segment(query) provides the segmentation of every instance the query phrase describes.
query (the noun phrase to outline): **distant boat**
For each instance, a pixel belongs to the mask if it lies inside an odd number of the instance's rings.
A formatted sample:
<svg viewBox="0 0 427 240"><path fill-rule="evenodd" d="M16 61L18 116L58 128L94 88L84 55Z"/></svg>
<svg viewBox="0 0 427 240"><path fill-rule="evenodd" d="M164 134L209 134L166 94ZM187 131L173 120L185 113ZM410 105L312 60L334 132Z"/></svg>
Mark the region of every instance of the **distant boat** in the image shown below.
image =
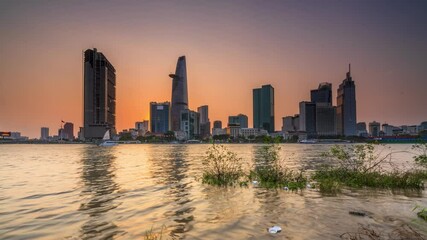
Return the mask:
<svg viewBox="0 0 427 240"><path fill-rule="evenodd" d="M115 146L119 144L115 141L112 141L111 139L110 132L108 129L105 133L101 143L100 142L99 146Z"/></svg>

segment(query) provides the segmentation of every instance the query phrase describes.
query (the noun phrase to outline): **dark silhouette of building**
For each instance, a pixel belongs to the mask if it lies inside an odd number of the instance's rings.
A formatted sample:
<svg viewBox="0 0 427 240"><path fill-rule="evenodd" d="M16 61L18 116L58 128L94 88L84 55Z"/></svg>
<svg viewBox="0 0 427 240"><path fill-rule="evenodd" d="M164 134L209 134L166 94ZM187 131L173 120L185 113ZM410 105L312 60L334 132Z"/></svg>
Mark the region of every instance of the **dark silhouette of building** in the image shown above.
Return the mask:
<svg viewBox="0 0 427 240"><path fill-rule="evenodd" d="M314 137L316 134L316 105L315 103L303 101L304 102L300 102L299 107L300 112L299 113L299 119L300 123L299 126L299 130L303 132L306 132L308 137Z"/></svg>
<svg viewBox="0 0 427 240"><path fill-rule="evenodd" d="M200 124L199 126L200 120L200 114L197 112L193 111L189 109L186 109L181 111L181 120L180 118L181 126L180 131L184 132L186 140L194 139L199 137L200 135Z"/></svg>
<svg viewBox="0 0 427 240"><path fill-rule="evenodd" d="M324 102L325 103L318 102L320 103L316 103L316 132L317 136L336 136L337 134L336 121L336 107L333 106L328 103Z"/></svg>
<svg viewBox="0 0 427 240"><path fill-rule="evenodd" d="M169 131L170 129L170 115L169 117L170 109L170 103L168 102L159 103L155 102L150 102L150 116L151 132L154 133L165 133Z"/></svg>
<svg viewBox="0 0 427 240"><path fill-rule="evenodd" d="M340 85L338 89L337 100L337 134L345 136L356 136L357 132L356 131L356 101L355 84L351 76L351 69L349 64L349 70L346 75L346 77Z"/></svg>
<svg viewBox="0 0 427 240"><path fill-rule="evenodd" d="M209 106L205 105L198 108L198 112L200 117L199 119L200 123L200 137L203 138L208 138L210 135L210 128L211 124L210 124L208 107Z"/></svg>
<svg viewBox="0 0 427 240"><path fill-rule="evenodd" d="M229 116L228 119L228 125L234 125L238 124L240 127L241 128L248 128L248 117L245 115L243 114L239 114L235 116Z"/></svg>
<svg viewBox="0 0 427 240"><path fill-rule="evenodd" d="M380 129L381 131L380 126L382 125L378 122L374 121L369 123L369 134L373 137L378 137L380 134Z"/></svg>
<svg viewBox="0 0 427 240"><path fill-rule="evenodd" d="M40 140L44 140L45 141L49 139L49 128L47 127L42 127L41 130L41 135Z"/></svg>
<svg viewBox="0 0 427 240"><path fill-rule="evenodd" d="M325 82L319 84L318 89L311 90L311 102L316 104L316 117L315 115L316 123L316 134L319 136L332 136L337 135L336 122L336 107L332 107L332 84Z"/></svg>
<svg viewBox="0 0 427 240"><path fill-rule="evenodd" d="M184 55L178 58L175 74L168 75L172 78L172 88L171 111L171 131L180 131L180 115L182 110L188 109L188 99L187 82L186 63L186 59Z"/></svg>
<svg viewBox="0 0 427 240"><path fill-rule="evenodd" d="M222 127L222 122L218 120L216 121L214 121L213 126L214 129L221 129Z"/></svg>
<svg viewBox="0 0 427 240"><path fill-rule="evenodd" d="M258 128L267 130L269 132L275 132L274 115L274 88L270 85L263 85L262 87L257 89L253 89L253 112L254 128Z"/></svg>
<svg viewBox="0 0 427 240"><path fill-rule="evenodd" d="M312 90L311 91L311 102L316 103L327 103L328 105L332 105L332 84L330 83L325 82L319 84L318 89Z"/></svg>
<svg viewBox="0 0 427 240"><path fill-rule="evenodd" d="M65 135L64 135L66 139L71 140L69 141L74 140L75 136L74 135L74 127L73 123L67 122L64 125L64 131L63 129Z"/></svg>
<svg viewBox="0 0 427 240"><path fill-rule="evenodd" d="M116 78L115 69L105 56L95 48L93 50L89 49L84 52L84 135L85 139L101 139L107 130L111 130L113 134L116 132L115 127L116 94Z"/></svg>

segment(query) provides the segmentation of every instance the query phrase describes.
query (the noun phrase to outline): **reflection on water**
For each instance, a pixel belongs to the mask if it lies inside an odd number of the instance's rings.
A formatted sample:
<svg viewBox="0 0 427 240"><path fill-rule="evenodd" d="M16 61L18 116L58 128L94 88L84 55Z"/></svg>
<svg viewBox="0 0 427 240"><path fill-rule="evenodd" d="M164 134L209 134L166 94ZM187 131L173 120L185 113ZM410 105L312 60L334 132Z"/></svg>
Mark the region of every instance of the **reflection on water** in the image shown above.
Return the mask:
<svg viewBox="0 0 427 240"><path fill-rule="evenodd" d="M164 217L174 222L167 227L167 230L170 231L170 236L174 239L182 239L185 232L191 230L191 226L189 223L195 219L192 213L194 209L191 205L192 200L189 192L191 188L191 178L188 180L188 170L189 164L186 158L188 153L187 149L188 145L169 145L163 152L159 152L151 159L153 166L152 172L156 182L158 184L166 185L168 187L164 196L167 200L168 204L168 210L164 212Z"/></svg>
<svg viewBox="0 0 427 240"><path fill-rule="evenodd" d="M120 202L115 200L121 196L117 193L119 186L114 182L115 174L115 166L114 161L116 157L114 155L114 148L102 148L102 152L99 147L88 147L84 152L81 162L82 165L81 178L83 186L81 194L82 199L79 211L81 211L89 217L81 227L81 232L80 237L83 239L92 239L95 237L102 239L108 239L122 233L114 222L114 214L108 213L119 206Z"/></svg>
<svg viewBox="0 0 427 240"><path fill-rule="evenodd" d="M427 206L426 192L361 189L346 189L335 195L322 195L315 189L306 189L297 192L285 191L281 189L265 189L254 186L223 188L204 185L196 179L201 176L202 159L209 145L159 145L142 144L138 145L120 145L109 149L90 145L0 145L0 200L0 239L143 239L148 229L158 233L164 225L163 239L338 239L342 233L356 231L359 224L378 226L380 231L389 232L404 222L427 236L426 223L418 218L412 210L415 205ZM330 145L315 145L281 144L280 156L289 168L313 171L326 161L320 155L329 149ZM261 159L260 150L264 145L256 144L229 144L228 148L242 158L246 167L252 167ZM409 164L413 156L403 153L394 159L399 163ZM282 232L276 235L269 234L267 228L273 225L282 226ZM368 218L349 215L352 210L369 212ZM407 149L408 145L390 145L396 151Z"/></svg>

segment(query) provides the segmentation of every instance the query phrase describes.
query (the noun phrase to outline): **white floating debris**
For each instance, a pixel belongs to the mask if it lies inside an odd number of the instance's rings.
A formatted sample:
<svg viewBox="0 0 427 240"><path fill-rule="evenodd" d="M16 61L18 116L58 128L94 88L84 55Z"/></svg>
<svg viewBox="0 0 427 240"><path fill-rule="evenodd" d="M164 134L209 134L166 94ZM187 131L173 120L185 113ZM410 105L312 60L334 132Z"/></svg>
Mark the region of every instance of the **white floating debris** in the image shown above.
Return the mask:
<svg viewBox="0 0 427 240"><path fill-rule="evenodd" d="M252 181L253 184L256 185L260 182L257 181Z"/></svg>
<svg viewBox="0 0 427 240"><path fill-rule="evenodd" d="M311 188L312 187L311 184L308 183L306 186L307 188Z"/></svg>
<svg viewBox="0 0 427 240"><path fill-rule="evenodd" d="M271 227L268 229L269 233L274 234L279 233L277 232L281 232L282 228L281 230L281 227L278 226L275 226Z"/></svg>
<svg viewBox="0 0 427 240"><path fill-rule="evenodd" d="M289 190L289 189L286 185L283 189L287 191Z"/></svg>

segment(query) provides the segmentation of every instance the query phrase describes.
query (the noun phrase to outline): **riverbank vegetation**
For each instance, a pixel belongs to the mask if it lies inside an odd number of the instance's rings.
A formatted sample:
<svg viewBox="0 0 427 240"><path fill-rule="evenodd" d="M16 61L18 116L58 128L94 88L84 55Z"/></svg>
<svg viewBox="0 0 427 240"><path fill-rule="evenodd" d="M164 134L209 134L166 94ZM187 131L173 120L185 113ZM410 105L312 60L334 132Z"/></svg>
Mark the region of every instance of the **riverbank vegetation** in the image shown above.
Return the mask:
<svg viewBox="0 0 427 240"><path fill-rule="evenodd" d="M274 188L281 187L285 187L290 190L295 190L305 188L307 180L302 171L297 172L293 170L288 169L285 162L279 155L280 150L280 146L276 144L270 144L262 147L260 152L261 158L255 165L255 167L249 173L248 177L250 181L256 181L261 187Z"/></svg>
<svg viewBox="0 0 427 240"><path fill-rule="evenodd" d="M331 164L322 168L314 173L312 177L318 184L321 191L328 192L332 192L339 191L341 187L345 186L355 188L369 187L372 188L401 189L424 189L424 182L427 178L427 173L425 169L415 168L408 170L401 170L392 163L392 157L396 152L389 151L388 153L384 153L387 149L384 147L378 151L373 144L364 144L362 145L338 146L333 146L325 156L331 158Z"/></svg>
<svg viewBox="0 0 427 240"><path fill-rule="evenodd" d="M297 171L287 168L286 163L279 155L281 149L278 144L272 143L261 147L260 151L254 165L248 171L244 172L242 159L222 145L212 145L208 150L203 162L204 170L202 178L202 183L220 186L229 186L236 185L247 186L249 182L260 187L273 188L283 188L291 190L303 189L307 186L317 186L321 192L339 192L343 187L358 188L403 189L410 189L419 190L424 188L424 183L427 178L427 144L413 145L415 167L405 170L401 170L393 164L392 157L396 153L384 146L379 146L372 144L346 145L335 145L323 156L328 159L330 164L323 167L309 175L301 171Z"/></svg>
<svg viewBox="0 0 427 240"><path fill-rule="evenodd" d="M278 157L280 148L277 144L272 144L263 146L260 152L261 157L259 162L256 163L253 169L245 172L243 169L243 163L241 158L237 157L237 154L232 152L223 145L213 144L207 151L203 163L203 168L202 183L219 186L232 186L237 185L244 186L248 186L248 182L252 182L255 185L263 187L272 188L285 187L290 190L296 190L306 187L307 179L302 172L298 172L286 168L284 161Z"/></svg>
<svg viewBox="0 0 427 240"><path fill-rule="evenodd" d="M230 186L234 185L238 183L242 183L241 180L244 175L242 168L242 159L237 157L237 154L229 150L223 145L214 144L206 151L206 156L203 161L203 171L202 182L208 184L212 185L225 186Z"/></svg>

